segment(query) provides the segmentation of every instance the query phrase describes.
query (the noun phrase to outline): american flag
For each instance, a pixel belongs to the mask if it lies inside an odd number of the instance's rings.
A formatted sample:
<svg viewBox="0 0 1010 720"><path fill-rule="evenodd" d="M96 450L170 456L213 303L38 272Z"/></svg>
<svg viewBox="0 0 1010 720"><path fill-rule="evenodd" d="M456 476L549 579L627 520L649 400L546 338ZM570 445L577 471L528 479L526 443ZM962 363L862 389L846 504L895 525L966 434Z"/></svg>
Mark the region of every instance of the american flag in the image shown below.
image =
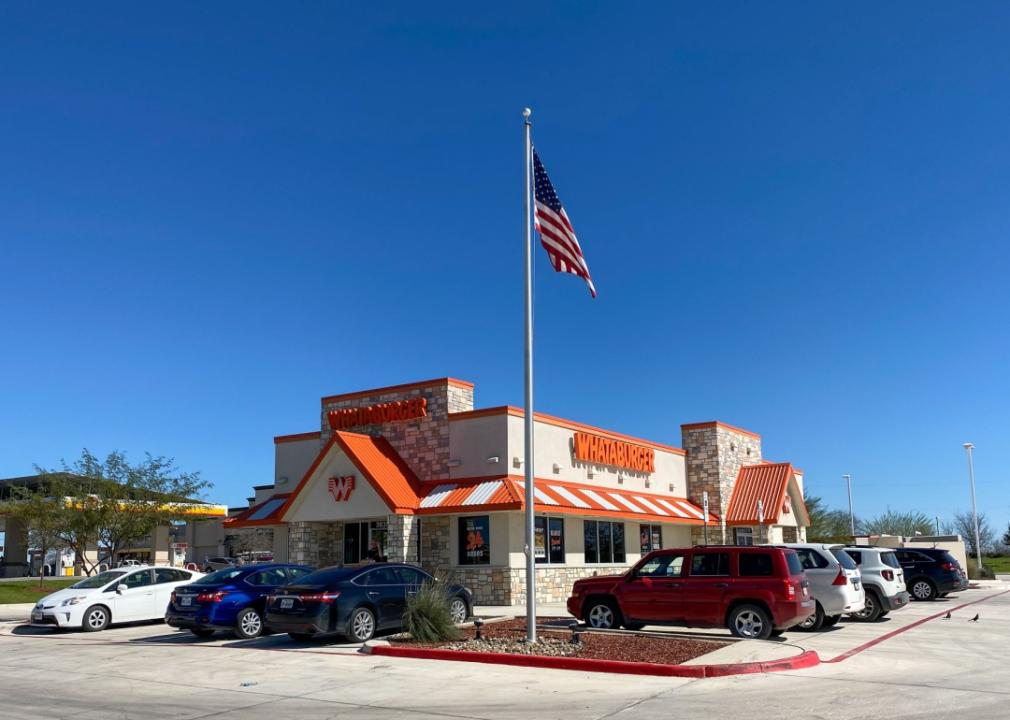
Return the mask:
<svg viewBox="0 0 1010 720"><path fill-rule="evenodd" d="M573 274L584 279L593 298L597 297L596 292L585 260L571 223L535 149L533 153L535 197L535 226L540 235L542 245L546 252L555 271Z"/></svg>

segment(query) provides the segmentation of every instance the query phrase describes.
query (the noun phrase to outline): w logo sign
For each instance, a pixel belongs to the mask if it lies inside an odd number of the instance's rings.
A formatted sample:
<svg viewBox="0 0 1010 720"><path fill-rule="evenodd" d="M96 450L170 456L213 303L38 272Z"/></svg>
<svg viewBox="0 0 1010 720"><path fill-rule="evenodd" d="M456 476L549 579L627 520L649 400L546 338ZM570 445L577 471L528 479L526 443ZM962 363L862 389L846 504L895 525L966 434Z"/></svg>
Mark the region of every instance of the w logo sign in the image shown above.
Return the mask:
<svg viewBox="0 0 1010 720"><path fill-rule="evenodd" d="M355 478L353 475L338 477L330 477L328 481L328 488L335 501L339 502L348 500L349 497L355 486Z"/></svg>

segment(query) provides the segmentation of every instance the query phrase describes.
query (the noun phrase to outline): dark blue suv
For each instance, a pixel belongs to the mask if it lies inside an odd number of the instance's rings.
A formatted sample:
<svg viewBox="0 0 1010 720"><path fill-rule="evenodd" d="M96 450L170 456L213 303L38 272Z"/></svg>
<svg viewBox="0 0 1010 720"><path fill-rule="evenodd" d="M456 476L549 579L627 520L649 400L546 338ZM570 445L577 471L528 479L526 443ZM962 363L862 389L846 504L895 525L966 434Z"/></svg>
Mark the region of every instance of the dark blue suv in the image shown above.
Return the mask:
<svg viewBox="0 0 1010 720"><path fill-rule="evenodd" d="M257 564L225 568L208 574L191 584L179 587L172 593L165 621L172 627L188 629L199 637L210 637L216 630L227 630L244 639L255 638L269 630L264 623L265 598L280 587L309 574L313 570L307 566L284 564Z"/></svg>
<svg viewBox="0 0 1010 720"><path fill-rule="evenodd" d="M937 548L917 548L895 548L895 553L904 573L906 588L913 599L923 601L932 600L946 595L951 592L962 591L968 588L969 583L965 572L956 559L948 551Z"/></svg>

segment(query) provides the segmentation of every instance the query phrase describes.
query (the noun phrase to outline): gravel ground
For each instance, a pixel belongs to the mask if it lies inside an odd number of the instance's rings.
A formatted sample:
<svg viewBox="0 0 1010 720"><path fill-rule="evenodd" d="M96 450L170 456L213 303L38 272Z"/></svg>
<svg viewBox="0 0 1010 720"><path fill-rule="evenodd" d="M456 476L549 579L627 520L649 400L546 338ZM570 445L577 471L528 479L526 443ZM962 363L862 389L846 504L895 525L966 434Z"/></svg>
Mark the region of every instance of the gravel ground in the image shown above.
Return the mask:
<svg viewBox="0 0 1010 720"><path fill-rule="evenodd" d="M681 638L662 638L624 633L583 631L579 633L580 643L571 644L571 632L567 629L552 629L540 625L558 619L538 618L538 643L532 646L525 643L526 619L518 619L486 624L481 628L482 640L475 640L475 628L465 628L461 640L428 646L440 649L585 658L666 664L679 664L727 645L727 642ZM398 637L389 639L396 644L411 644L408 638Z"/></svg>

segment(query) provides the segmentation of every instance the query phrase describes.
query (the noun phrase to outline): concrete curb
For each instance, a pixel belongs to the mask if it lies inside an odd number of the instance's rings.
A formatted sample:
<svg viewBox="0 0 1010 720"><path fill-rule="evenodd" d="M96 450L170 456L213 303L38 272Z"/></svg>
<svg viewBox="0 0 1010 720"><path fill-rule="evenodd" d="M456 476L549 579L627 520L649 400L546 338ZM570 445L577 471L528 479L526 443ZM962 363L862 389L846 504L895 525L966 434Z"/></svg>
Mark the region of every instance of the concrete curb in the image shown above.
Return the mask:
<svg viewBox="0 0 1010 720"><path fill-rule="evenodd" d="M793 657L770 661L714 665L667 665L652 663L528 655L416 648L408 648L400 646L366 644L362 650L373 655L423 659L489 663L516 666L641 675L700 678L783 671L814 667L822 661L815 651L805 651Z"/></svg>

